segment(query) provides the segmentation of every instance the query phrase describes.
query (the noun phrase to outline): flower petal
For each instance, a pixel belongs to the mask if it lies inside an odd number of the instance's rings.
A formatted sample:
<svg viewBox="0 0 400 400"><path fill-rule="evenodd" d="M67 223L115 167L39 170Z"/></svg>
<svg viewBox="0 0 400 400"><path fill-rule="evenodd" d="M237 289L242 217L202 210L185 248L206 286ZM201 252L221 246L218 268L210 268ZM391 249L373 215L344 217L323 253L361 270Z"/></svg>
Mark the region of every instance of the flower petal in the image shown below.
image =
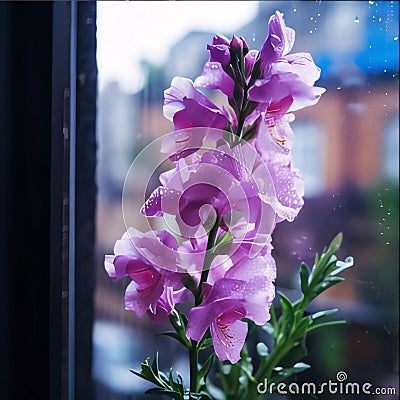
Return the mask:
<svg viewBox="0 0 400 400"><path fill-rule="evenodd" d="M194 85L196 86L213 89L220 89L228 98L232 98L233 94L234 86L234 82L232 78L223 70L221 63L217 62L208 62L204 64L202 75L196 78Z"/></svg>
<svg viewBox="0 0 400 400"><path fill-rule="evenodd" d="M164 212L171 213L175 213L177 209L180 193L176 190L172 188L167 188L163 186L159 186L154 190L150 196L146 201L140 210L143 215L151 217L152 216L162 216Z"/></svg>
<svg viewBox="0 0 400 400"><path fill-rule="evenodd" d="M156 304L163 291L163 285L160 279L157 284L141 290L138 284L134 280L129 284L126 290L125 297L125 309L133 311L139 318L143 317L147 310L151 307L154 309L156 308Z"/></svg>
<svg viewBox="0 0 400 400"><path fill-rule="evenodd" d="M268 25L268 35L260 52L261 62L262 68L264 68L271 63L274 62L282 56L290 52L294 44L295 38L295 32L293 29L286 27L282 13L278 11L270 18Z"/></svg>
<svg viewBox="0 0 400 400"><path fill-rule="evenodd" d="M219 325L217 322L211 323L210 330L213 342L214 349L217 356L221 361L228 360L232 363L237 363L240 359L240 353L244 345L248 329L247 323L238 320L230 325Z"/></svg>
<svg viewBox="0 0 400 400"><path fill-rule="evenodd" d="M243 299L238 299L226 298L222 297L219 299L214 299L213 301L209 301L210 296L212 296L213 288L210 294L204 304L197 307L192 308L189 313L189 318L186 333L187 337L196 340L201 340L209 326L216 320L218 316L229 310L236 309L243 310Z"/></svg>
<svg viewBox="0 0 400 400"><path fill-rule="evenodd" d="M320 68L316 66L310 53L295 53L295 54L291 54L281 58L276 63L272 65L271 70L271 74L289 73L288 72L296 74L302 82L304 82L306 85L313 86L315 82L320 78Z"/></svg>

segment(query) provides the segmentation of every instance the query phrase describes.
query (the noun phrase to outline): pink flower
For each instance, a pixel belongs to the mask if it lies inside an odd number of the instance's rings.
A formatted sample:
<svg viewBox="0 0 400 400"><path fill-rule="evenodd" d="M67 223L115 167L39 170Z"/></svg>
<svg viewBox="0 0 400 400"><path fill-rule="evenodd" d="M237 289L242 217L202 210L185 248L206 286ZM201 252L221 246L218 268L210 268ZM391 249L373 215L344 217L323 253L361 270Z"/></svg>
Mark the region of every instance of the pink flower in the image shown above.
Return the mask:
<svg viewBox="0 0 400 400"><path fill-rule="evenodd" d="M173 121L175 130L197 127L210 127L218 129L224 129L228 124L228 117L217 106L195 87L190 79L180 77L176 77L172 80L171 87L164 91L164 104L163 111L165 117Z"/></svg>
<svg viewBox="0 0 400 400"><path fill-rule="evenodd" d="M294 119L294 114L288 114L277 120L269 119L262 112L258 136L254 141L254 145L263 160L267 165L273 181L277 200L274 204L274 208L277 214L276 223L284 220L293 221L303 206L304 184L299 170L291 166L291 149L294 137L290 124Z"/></svg>
<svg viewBox="0 0 400 400"><path fill-rule="evenodd" d="M260 192L271 198L275 197L268 171L252 146L246 144L236 146L231 149L227 145L223 145L214 150L207 151L200 156L196 155L191 162L181 158L176 164L176 168L161 175L160 180L162 185L153 192L145 203L141 211L145 216L160 216L165 214L174 215L180 230L180 234L186 237L194 237L201 226L212 215L222 218L230 218L232 212L240 212L250 227L256 231L268 234L272 231L275 221L275 213L270 204L260 199Z"/></svg>
<svg viewBox="0 0 400 400"><path fill-rule="evenodd" d="M320 69L315 65L311 55L307 53L288 54L293 47L295 36L295 31L284 24L283 14L278 11L269 19L268 30L268 35L260 52L260 73L253 84L249 89L248 95L250 100L258 103L255 113L257 115L264 111L270 117L279 118L287 112L291 112L317 103L325 89L313 86L320 76Z"/></svg>
<svg viewBox="0 0 400 400"><path fill-rule="evenodd" d="M118 280L127 276L132 280L126 289L125 298L125 309L134 311L138 317L142 317L148 310L154 315L160 310L169 314L174 307L176 301L182 300L182 290L183 286L181 282L182 274L165 270L156 265L154 260L161 259L164 263L175 262L168 253L168 249L173 250L177 249L176 239L166 231L142 233L130 227L129 229L115 245L114 250L115 255L105 255L105 268L111 280ZM142 251L144 247L148 255L144 256Z"/></svg>
<svg viewBox="0 0 400 400"><path fill-rule="evenodd" d="M243 347L247 333L248 327L241 319L249 318L259 325L265 324L270 318L269 311L275 292L273 282L275 278L275 263L272 257L268 254L252 259L244 258L226 272L224 277L216 281L210 291L210 285L205 286L209 293L201 305L194 308L190 311L186 335L193 340L201 340L209 327L216 355L221 360L228 360L233 363L237 362L240 358L240 352Z"/></svg>

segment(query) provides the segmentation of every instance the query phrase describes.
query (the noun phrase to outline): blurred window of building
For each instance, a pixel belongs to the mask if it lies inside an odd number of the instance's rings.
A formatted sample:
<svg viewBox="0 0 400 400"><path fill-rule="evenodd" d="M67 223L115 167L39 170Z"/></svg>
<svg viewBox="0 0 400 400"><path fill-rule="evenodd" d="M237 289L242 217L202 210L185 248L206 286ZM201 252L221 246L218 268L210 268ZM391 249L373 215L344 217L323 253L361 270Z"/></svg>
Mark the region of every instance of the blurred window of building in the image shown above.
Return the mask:
<svg viewBox="0 0 400 400"><path fill-rule="evenodd" d="M388 118L385 124L383 134L384 138L383 149L383 173L385 178L398 182L399 178L399 113Z"/></svg>
<svg viewBox="0 0 400 400"><path fill-rule="evenodd" d="M318 195L324 190L326 185L325 178L325 167L324 163L326 150L324 136L319 126L313 120L298 120L293 123L293 128L295 132L295 139L292 150L293 162L293 167L300 169L302 175L305 183L305 197L312 197Z"/></svg>

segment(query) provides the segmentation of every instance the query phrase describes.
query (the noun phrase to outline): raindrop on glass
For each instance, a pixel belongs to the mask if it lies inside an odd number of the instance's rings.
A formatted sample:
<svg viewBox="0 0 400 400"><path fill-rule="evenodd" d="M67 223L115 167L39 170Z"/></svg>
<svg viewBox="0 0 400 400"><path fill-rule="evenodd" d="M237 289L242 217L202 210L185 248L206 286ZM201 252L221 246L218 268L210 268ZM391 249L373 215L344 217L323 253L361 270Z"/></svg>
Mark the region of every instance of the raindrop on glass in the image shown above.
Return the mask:
<svg viewBox="0 0 400 400"><path fill-rule="evenodd" d="M356 16L353 21L355 23L359 23L360 21L358 16Z"/></svg>
<svg viewBox="0 0 400 400"><path fill-rule="evenodd" d="M311 34L314 32L311 30L308 32Z"/></svg>
<svg viewBox="0 0 400 400"><path fill-rule="evenodd" d="M369 4L372 5L374 4L374 1L369 1Z"/></svg>
<svg viewBox="0 0 400 400"><path fill-rule="evenodd" d="M397 36L392 39L395 41L397 41L398 40L398 36Z"/></svg>
<svg viewBox="0 0 400 400"><path fill-rule="evenodd" d="M378 20L378 22L381 22L382 20L381 16Z"/></svg>
<svg viewBox="0 0 400 400"><path fill-rule="evenodd" d="M254 32L252 36L252 41L255 42L256 38L256 36Z"/></svg>
<svg viewBox="0 0 400 400"><path fill-rule="evenodd" d="M295 8L294 7L293 12L296 12L298 10Z"/></svg>

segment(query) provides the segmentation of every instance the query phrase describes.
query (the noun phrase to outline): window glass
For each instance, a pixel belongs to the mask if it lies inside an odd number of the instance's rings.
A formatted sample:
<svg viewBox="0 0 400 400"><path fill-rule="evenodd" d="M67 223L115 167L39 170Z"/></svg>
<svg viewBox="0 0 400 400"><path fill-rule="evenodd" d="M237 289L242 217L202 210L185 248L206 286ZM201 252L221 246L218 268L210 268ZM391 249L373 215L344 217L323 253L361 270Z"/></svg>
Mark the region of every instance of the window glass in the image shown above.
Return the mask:
<svg viewBox="0 0 400 400"><path fill-rule="evenodd" d="M292 153L293 161L293 166L299 169L306 183L305 188L305 198L314 196L322 192L325 188L325 175L326 145L324 142L324 133L320 127L313 121L294 121L293 128L295 132L295 142Z"/></svg>
<svg viewBox="0 0 400 400"><path fill-rule="evenodd" d="M384 129L384 150L383 157L384 173L387 178L394 181L398 181L399 177L399 135L399 114L391 116L386 122Z"/></svg>
<svg viewBox="0 0 400 400"><path fill-rule="evenodd" d="M343 317L350 322L349 327L330 329L309 338L309 362L313 367L309 376L310 381L325 381L336 376L337 371L345 370L352 381L371 382L375 386L396 385L395 349L398 320L398 114L398 25L399 5L397 1L185 2L98 2L97 34L99 82L98 105L98 204L97 209L96 280L93 375L98 399L144 399L145 383L131 374L130 369L138 369L144 359L160 352L160 366L166 371L171 364L187 379L188 374L187 357L174 340L154 335L169 328L164 325L155 325L146 317L139 319L124 309L124 294L128 281L110 282L103 266L105 254L113 254L114 243L126 230L125 221L142 231L149 229L138 212L143 202L141 194L148 181L144 173L135 172L135 185L129 187L128 218L124 221L122 210L122 194L125 177L133 160L147 144L172 130L172 123L162 116L163 91L169 87L173 77L179 75L193 79L200 74L208 56L206 46L216 34L245 36L250 48L260 49L266 35L268 18L278 9L284 13L286 24L296 30L295 52L310 52L322 73L317 85L327 89L317 105L295 112L296 119L292 124L295 137L293 148L293 164L303 174L305 189L305 205L294 223L280 223L273 236L274 254L278 270L277 287L297 291L299 283L295 279L298 266L302 260L312 265L312 258L340 231L345 235L341 256L354 256L356 266L346 273L346 282L332 289L319 300L326 306L340 309ZM149 186L156 187L158 183L156 173Z"/></svg>

